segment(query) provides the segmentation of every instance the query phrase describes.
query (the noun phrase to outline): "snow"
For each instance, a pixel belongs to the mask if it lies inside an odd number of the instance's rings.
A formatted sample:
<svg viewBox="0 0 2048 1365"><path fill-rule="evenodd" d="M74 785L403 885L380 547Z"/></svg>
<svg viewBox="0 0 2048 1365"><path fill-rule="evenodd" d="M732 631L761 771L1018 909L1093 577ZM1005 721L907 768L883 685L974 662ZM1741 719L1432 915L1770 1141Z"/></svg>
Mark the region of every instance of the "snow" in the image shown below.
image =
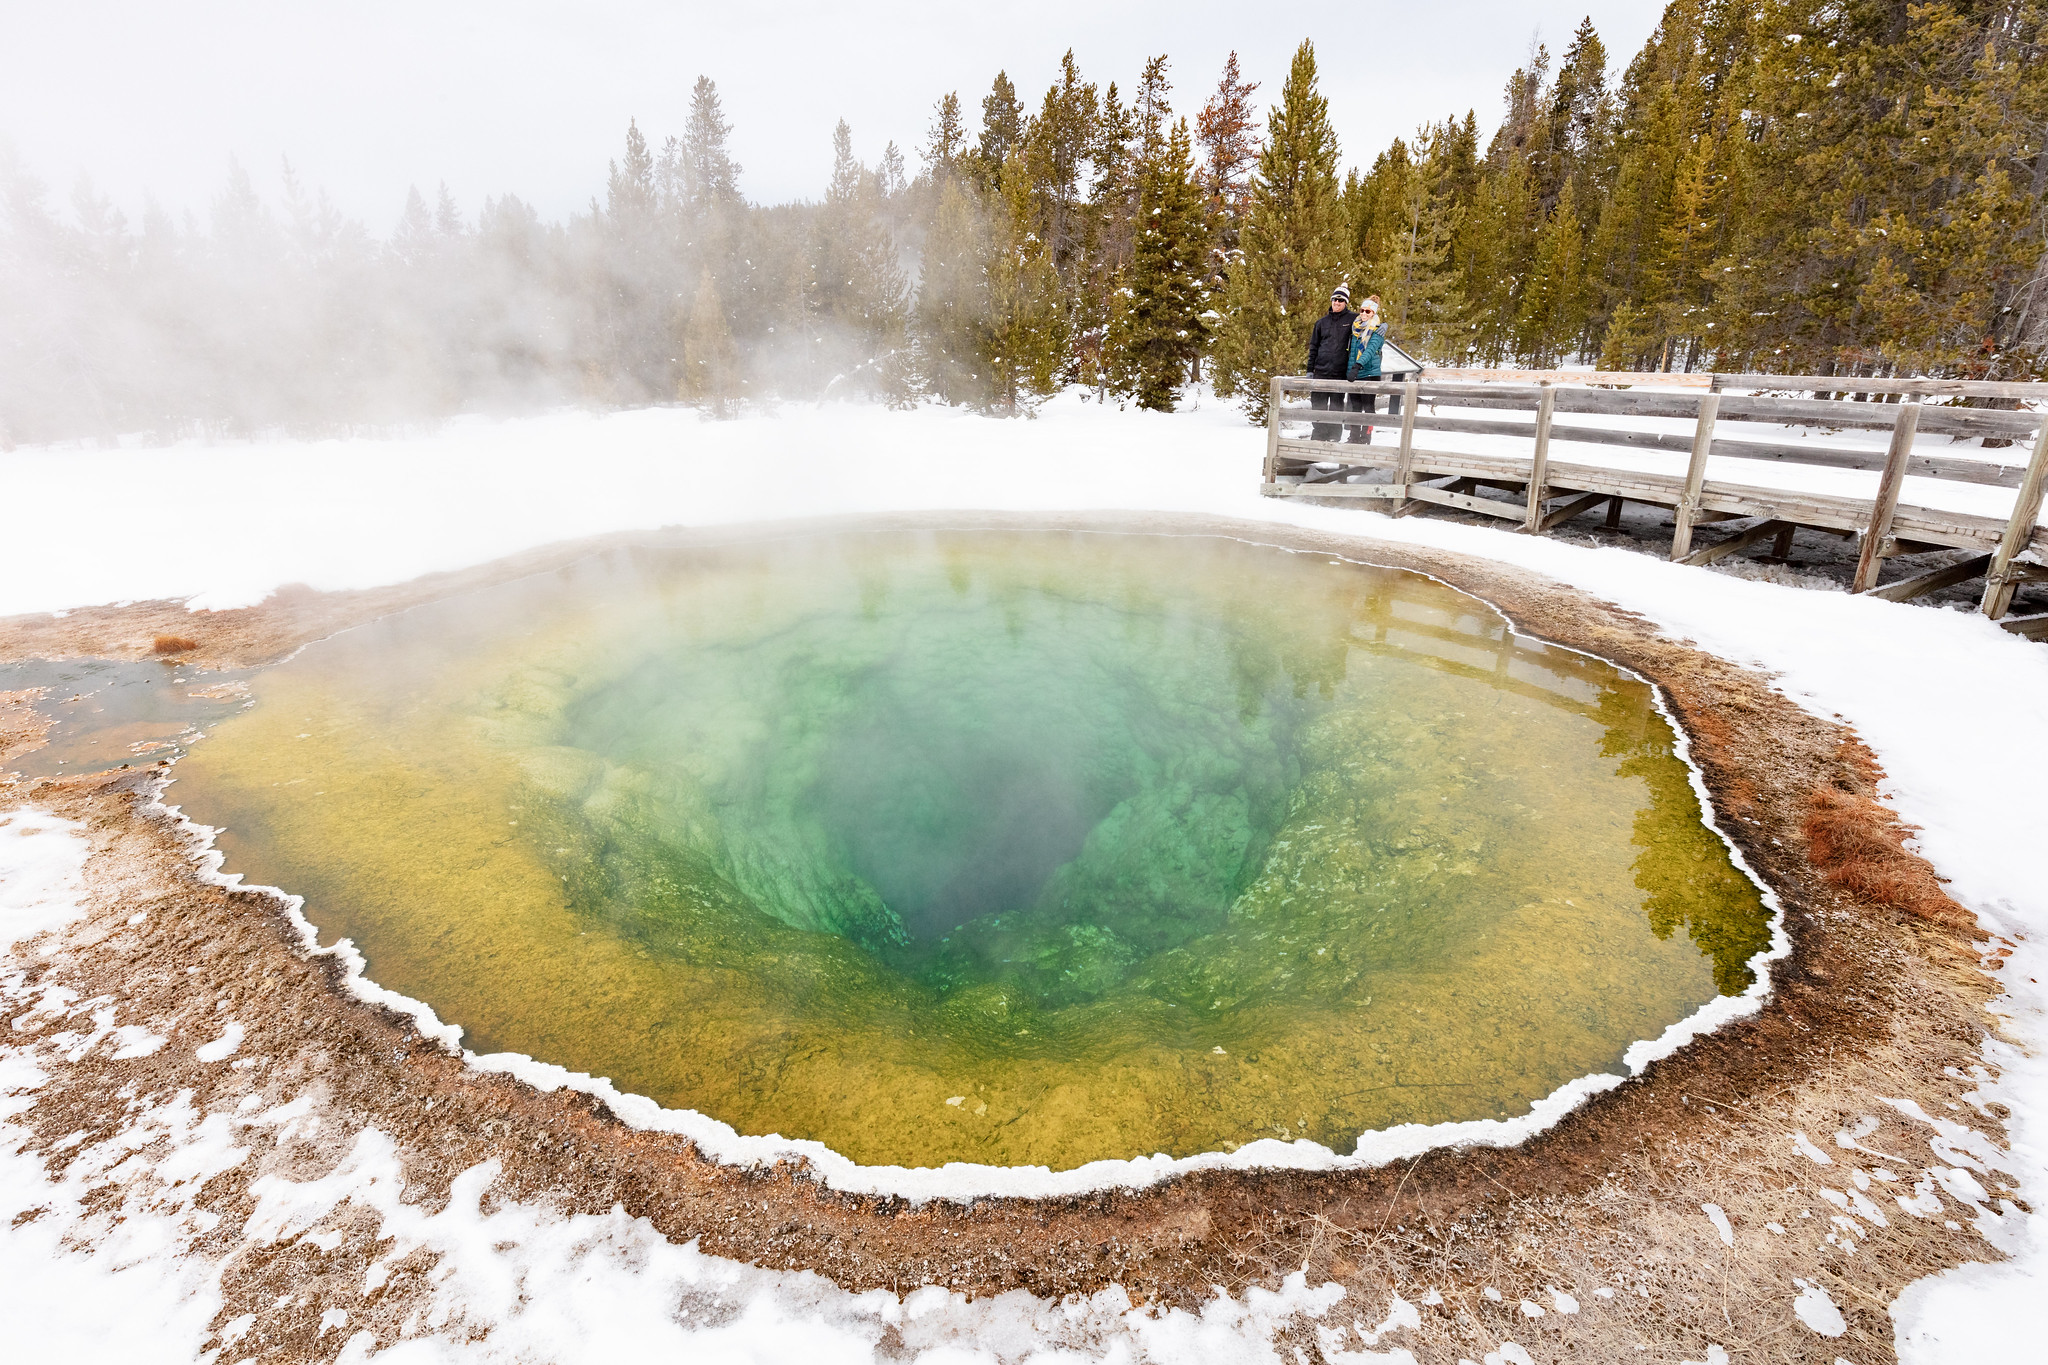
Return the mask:
<svg viewBox="0 0 2048 1365"><path fill-rule="evenodd" d="M1846 1330L1846 1320L1824 1287L1795 1277L1794 1283L1800 1291L1794 1301L1794 1313L1801 1323L1819 1335L1832 1338L1842 1336Z"/></svg>
<svg viewBox="0 0 2048 1365"><path fill-rule="evenodd" d="M25 808L0 813L0 948L10 948L47 931L60 928L82 911L76 900L87 848L82 838L60 837L80 833L84 827L45 811Z"/></svg>
<svg viewBox="0 0 2048 1365"><path fill-rule="evenodd" d="M244 1026L236 1021L230 1021L219 1038L196 1049L195 1054L200 1061L211 1063L224 1061L238 1049L244 1034Z"/></svg>
<svg viewBox="0 0 2048 1365"><path fill-rule="evenodd" d="M1712 1224L1719 1238L1725 1246L1734 1247L1734 1236L1730 1221L1724 1210L1717 1204L1709 1202L1701 1205L1702 1210Z"/></svg>
<svg viewBox="0 0 2048 1365"><path fill-rule="evenodd" d="M1998 1008L2015 1043L1990 1042L1979 1101L2008 1107L2009 1153L1958 1120L1910 1114L1929 1128L1929 1178L1977 1206L1978 1226L2015 1260L1955 1269L1912 1285L1893 1308L1902 1361L2007 1357L2048 1330L2048 1232L2039 1216L1984 1189L1995 1169L2036 1209L2048 1198L2048 994L2040 989L2048 905L2027 779L2048 762L2048 652L1968 613L1903 606L1672 565L1650 556L1426 518L1402 519L1258 497L1259 433L1213 400L1185 414L1119 413L1067 396L1027 421L994 421L944 409L805 408L718 424L675 409L463 422L393 440L190 444L165 449L23 450L0 454L0 473L15 503L65 514L15 519L0 580L0 615L172 596L199 608L252 604L285 583L356 589L459 568L549 542L664 525L709 526L882 511L1188 511L1343 532L1488 557L1572 583L1728 658L1767 671L1799 705L1853 725L1887 769L1884 793L1957 898L2011 946ZM886 1308L673 1248L626 1220L565 1228L536 1209L446 1210L416 1235L441 1237L474 1261L445 1291L464 1312L514 1312L489 1286L508 1282L481 1249L518 1230L522 1273L544 1284L491 1349L581 1355L599 1342L688 1342L699 1355L739 1349L667 1315L697 1280L726 1275L771 1354L865 1359ZM13 1295L104 1302L113 1277L134 1314L40 1314L36 1332L102 1334L109 1345L86 1356L187 1359L207 1316L204 1277L170 1251L123 1260L110 1241L64 1242L84 1190L36 1193L41 1167L0 1151L0 1217L54 1199L57 1212L0 1235L0 1279ZM44 812L0 816L0 943L17 944L75 915L83 831ZM1324 1291L1288 1290L1287 1303L1221 1298L1201 1315L1152 1315L1106 1299L1077 1309L1099 1331L1138 1343L1138 1356L1259 1359L1268 1330ZM1856 494L1876 475L1717 459L1709 478ZM1045 1305L947 1302L928 1316L970 1334L1067 1310ZM1909 480L1905 501L2004 516L2010 490ZM1501 1127L1379 1135L1364 1156L1380 1161L1446 1140L1515 1141L1521 1134ZM92 1019L68 1048L141 1046L105 1008L60 1000L51 1006ZM1255 1143L1228 1164L1336 1165L1348 1161L1311 1144ZM348 1190L327 1186L304 1200L383 1198L368 1151ZM80 524L158 527L157 534L107 536L81 554L70 543ZM479 1061L560 1086L582 1080L517 1057ZM650 1299L619 1300L619 1258L638 1258ZM618 1095L611 1102L636 1121L665 1124L667 1111ZM1936 1195L1918 1183L1893 1201L1916 1218ZM1683 457L1602 449L1665 470ZM1812 1326L1826 1293L1802 1290L1800 1319ZM1837 1163L1802 1132L1795 1146L1823 1168ZM115 1318L166 1324L128 1342ZM1558 1094L1544 1124L1592 1091ZM51 1337L34 1358L82 1353ZM1147 1179L1143 1161L1115 1174L1114 1183ZM924 1290L891 1309L911 1321ZM312 1207L279 1187L279 1209ZM1844 1203L1878 1207L1859 1186ZM9 1063L8 1086L34 1075ZM1084 1169L1073 1188L1102 1183Z"/></svg>

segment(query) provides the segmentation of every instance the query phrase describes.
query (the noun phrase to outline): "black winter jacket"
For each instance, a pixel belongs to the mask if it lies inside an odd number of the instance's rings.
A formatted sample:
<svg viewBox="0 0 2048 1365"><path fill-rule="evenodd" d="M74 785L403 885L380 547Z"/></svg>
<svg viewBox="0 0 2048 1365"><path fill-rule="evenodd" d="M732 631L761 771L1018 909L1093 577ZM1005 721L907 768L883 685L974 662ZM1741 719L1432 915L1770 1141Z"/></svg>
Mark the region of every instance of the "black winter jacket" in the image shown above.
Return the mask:
<svg viewBox="0 0 2048 1365"><path fill-rule="evenodd" d="M1359 314L1348 307L1341 312L1322 314L1314 325L1309 339L1307 374L1311 378L1345 379L1352 325Z"/></svg>

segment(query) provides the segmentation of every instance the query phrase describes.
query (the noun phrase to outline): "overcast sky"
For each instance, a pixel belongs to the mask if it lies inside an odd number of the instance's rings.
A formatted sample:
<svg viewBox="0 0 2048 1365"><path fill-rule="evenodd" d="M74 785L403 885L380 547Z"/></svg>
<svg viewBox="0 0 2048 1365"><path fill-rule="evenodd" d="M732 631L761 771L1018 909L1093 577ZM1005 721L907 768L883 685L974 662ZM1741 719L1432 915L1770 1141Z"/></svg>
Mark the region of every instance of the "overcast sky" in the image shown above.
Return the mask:
<svg viewBox="0 0 2048 1365"><path fill-rule="evenodd" d="M866 162L893 138L914 166L937 96L957 88L974 124L996 70L1006 69L1032 108L1070 46L1087 79L1128 90L1147 55L1169 53L1176 111L1191 113L1205 100L1232 48L1262 101L1276 96L1299 40L1314 38L1347 165L1362 162L1421 121L1476 108L1483 130L1498 122L1502 84L1538 35L1557 54L1590 13L1618 70L1651 32L1663 6L1650 0L1443 0L1425 4L1116 3L1058 0L989 4L585 0L571 5L512 0L352 0L314 5L293 0L0 0L0 133L63 204L81 171L133 213L146 190L175 211L205 209L236 156L272 194L282 158L380 236L396 221L408 185L446 182L467 214L486 196L515 192L556 218L597 195L630 116L655 144L682 126L694 77L709 74L722 92L747 195L762 202L821 196L830 165L830 130L844 116Z"/></svg>

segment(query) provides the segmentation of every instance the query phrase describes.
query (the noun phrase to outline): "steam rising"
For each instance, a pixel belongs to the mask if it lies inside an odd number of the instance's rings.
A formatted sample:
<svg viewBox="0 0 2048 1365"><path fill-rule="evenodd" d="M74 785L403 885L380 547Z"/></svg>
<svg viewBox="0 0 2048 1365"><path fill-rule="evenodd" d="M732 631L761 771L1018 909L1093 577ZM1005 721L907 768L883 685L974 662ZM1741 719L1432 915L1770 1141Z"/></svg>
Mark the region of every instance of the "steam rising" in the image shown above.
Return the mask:
<svg viewBox="0 0 2048 1365"><path fill-rule="evenodd" d="M685 129L656 148L632 126L599 203L554 223L512 194L485 201L472 216L442 187L431 196L414 189L388 235L347 217L284 166L282 196L267 203L236 164L204 217L173 218L152 202L134 223L86 179L60 205L0 142L0 447L76 438L157 441L277 430L330 435L463 413L692 400L720 410L737 400L902 395L908 369L904 334L917 198L893 143L871 167L856 160L846 124L836 129L834 176L823 201L759 207L742 200L716 86L700 78Z"/></svg>

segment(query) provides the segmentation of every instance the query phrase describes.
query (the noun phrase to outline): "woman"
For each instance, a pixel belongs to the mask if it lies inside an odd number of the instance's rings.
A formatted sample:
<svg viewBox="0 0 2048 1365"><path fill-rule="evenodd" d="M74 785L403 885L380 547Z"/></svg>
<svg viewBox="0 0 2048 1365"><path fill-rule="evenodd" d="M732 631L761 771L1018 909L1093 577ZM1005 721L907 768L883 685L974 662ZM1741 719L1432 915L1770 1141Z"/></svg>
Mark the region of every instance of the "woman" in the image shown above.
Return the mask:
<svg viewBox="0 0 2048 1365"><path fill-rule="evenodd" d="M1345 377L1350 381L1379 380L1382 376L1382 352L1386 336L1385 328L1380 319L1380 298L1370 294L1362 303L1352 326ZM1349 411L1376 413L1376 395L1371 393L1350 393L1347 404ZM1371 443L1372 427L1358 427L1351 430L1349 440Z"/></svg>

